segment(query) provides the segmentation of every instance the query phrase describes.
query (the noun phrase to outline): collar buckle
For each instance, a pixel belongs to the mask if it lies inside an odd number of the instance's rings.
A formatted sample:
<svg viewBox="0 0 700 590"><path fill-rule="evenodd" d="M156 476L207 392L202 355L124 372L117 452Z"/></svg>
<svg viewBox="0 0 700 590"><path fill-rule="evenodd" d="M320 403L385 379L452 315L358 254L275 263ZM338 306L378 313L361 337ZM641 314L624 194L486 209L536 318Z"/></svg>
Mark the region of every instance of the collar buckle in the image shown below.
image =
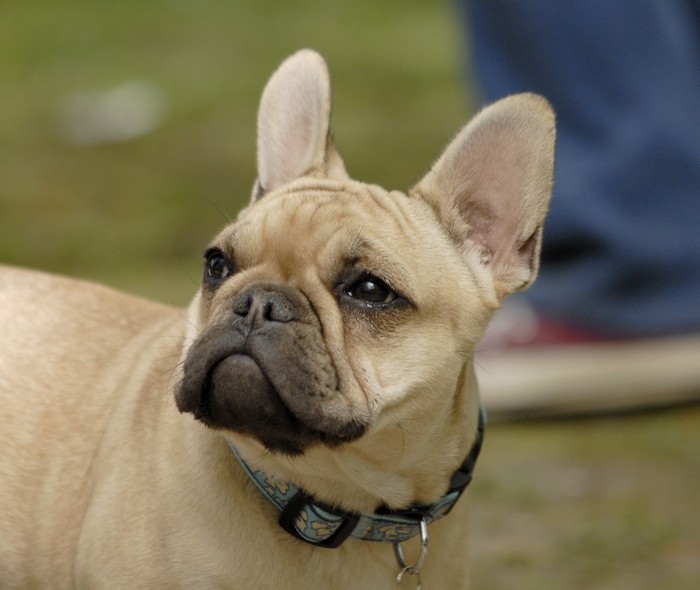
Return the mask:
<svg viewBox="0 0 700 590"><path fill-rule="evenodd" d="M358 525L361 516L355 514L334 510L321 504L300 488L282 510L278 522L283 529L296 538L314 546L328 548L337 548L348 538ZM319 535L310 536L306 531L309 518L314 514L313 510L319 508L323 510L325 518L333 517L335 530L331 531L326 529ZM325 532L331 533L325 537Z"/></svg>

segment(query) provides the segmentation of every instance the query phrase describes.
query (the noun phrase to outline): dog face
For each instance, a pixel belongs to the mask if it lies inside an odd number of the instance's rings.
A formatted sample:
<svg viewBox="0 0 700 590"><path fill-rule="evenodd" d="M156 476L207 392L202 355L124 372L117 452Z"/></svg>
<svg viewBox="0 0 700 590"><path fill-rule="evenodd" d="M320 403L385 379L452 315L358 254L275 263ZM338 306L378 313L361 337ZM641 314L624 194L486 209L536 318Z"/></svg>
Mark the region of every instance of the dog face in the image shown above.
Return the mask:
<svg viewBox="0 0 700 590"><path fill-rule="evenodd" d="M536 275L541 229L551 188L554 116L544 100L530 95L510 98L484 110L456 138L426 177L406 194L350 180L329 136L330 84L324 61L314 52L302 51L288 59L275 73L263 93L258 122L258 177L250 206L215 238L206 253L202 289L190 308L191 332L187 340L181 382L176 394L177 406L208 426L287 458L304 454L307 460L320 453L383 448L386 462L426 455L424 461L435 461L435 449L453 469L465 456L476 419L477 398L471 371L471 354L503 296L528 285Z"/></svg>
<svg viewBox="0 0 700 590"><path fill-rule="evenodd" d="M423 200L357 183L311 179L298 181L267 196L244 212L236 223L222 232L208 251L199 314L205 330L195 341L187 357L181 403L209 426L244 432L259 439L268 449L297 454L310 444L320 442L332 445L358 437L384 413L409 398L426 397L436 390L455 390L462 366L487 320L487 307L455 249Z"/></svg>

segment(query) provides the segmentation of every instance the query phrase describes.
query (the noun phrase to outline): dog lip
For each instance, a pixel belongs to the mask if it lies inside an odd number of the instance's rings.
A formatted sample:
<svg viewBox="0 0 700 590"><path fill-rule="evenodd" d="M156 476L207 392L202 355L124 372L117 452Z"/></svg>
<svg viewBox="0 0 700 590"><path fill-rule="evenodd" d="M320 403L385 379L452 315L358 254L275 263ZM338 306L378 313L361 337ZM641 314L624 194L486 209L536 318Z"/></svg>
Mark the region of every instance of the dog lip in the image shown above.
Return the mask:
<svg viewBox="0 0 700 590"><path fill-rule="evenodd" d="M202 384L200 402L192 412L197 419L209 426L220 428L227 426L219 422L216 411L212 409L212 400L217 370L225 363L231 362L237 364L237 369L252 374L257 373L264 381L266 390L259 390L259 403L255 404L260 413L256 421L251 410L244 411L238 420L245 420L244 416L251 418L251 423L242 423L230 424L234 430L245 431L254 436L258 436L269 447L269 436L264 433L262 425L276 420L268 413L264 413L263 407L268 412L271 405L276 405L275 415L280 422L279 426L285 425L292 430L286 433L278 432L284 440L284 445L274 445L279 450L301 452L301 448L294 449L295 445L292 441L298 439L308 442L315 440L331 447L354 440L363 434L366 429L366 425L354 422L349 422L333 432L319 429L317 424L310 424L308 419L298 415L290 408L261 363L249 352L236 349L227 354L223 355L211 363ZM241 397L235 405L245 407L246 399Z"/></svg>
<svg viewBox="0 0 700 590"><path fill-rule="evenodd" d="M200 378L199 404L192 412L197 419L207 426L216 429L230 430L251 436L261 441L268 449L289 454L299 454L312 438L305 428L283 404L273 385L255 360L249 355L236 352L208 363L210 368L206 376Z"/></svg>
<svg viewBox="0 0 700 590"><path fill-rule="evenodd" d="M247 356L236 352L229 354L225 354L213 362L209 367L206 373L201 389L201 394L198 406L193 411L195 418L205 423L209 423L211 393L212 385L212 376L223 361L232 357L242 357Z"/></svg>
<svg viewBox="0 0 700 590"><path fill-rule="evenodd" d="M268 379L275 394L282 405L299 424L304 429L314 435L316 439L330 446L334 446L345 442L349 442L358 438L366 431L368 425L353 420L342 424L335 424L333 430L321 428L319 421L310 416L305 416L293 407L289 402L295 394L281 391L278 387L275 380L266 368L267 364L257 360L253 351L242 353L254 362L263 375ZM298 393L295 395L304 395L304 393Z"/></svg>
<svg viewBox="0 0 700 590"><path fill-rule="evenodd" d="M279 354L285 356L286 339L258 330L248 331L240 323L233 326L227 322L221 322L208 328L192 345L185 360L183 377L175 394L175 400L179 410L192 415L206 426L216 429L225 429L251 435L273 450L300 452L310 444L319 443L332 446L356 439L364 433L368 424L341 401L331 409L334 419L324 408L325 392L318 389L318 379L306 373L311 367L293 365L295 377L290 380L284 367L280 366ZM330 379L327 386L334 386Z"/></svg>
<svg viewBox="0 0 700 590"><path fill-rule="evenodd" d="M253 366L269 381L262 366L248 353L235 349L221 356L210 364L206 373L202 386L202 398L199 406L206 406L210 391L213 385L212 380L214 375L219 367L224 361L235 360L243 365L249 367ZM276 395L279 397L278 393L271 381L270 384Z"/></svg>

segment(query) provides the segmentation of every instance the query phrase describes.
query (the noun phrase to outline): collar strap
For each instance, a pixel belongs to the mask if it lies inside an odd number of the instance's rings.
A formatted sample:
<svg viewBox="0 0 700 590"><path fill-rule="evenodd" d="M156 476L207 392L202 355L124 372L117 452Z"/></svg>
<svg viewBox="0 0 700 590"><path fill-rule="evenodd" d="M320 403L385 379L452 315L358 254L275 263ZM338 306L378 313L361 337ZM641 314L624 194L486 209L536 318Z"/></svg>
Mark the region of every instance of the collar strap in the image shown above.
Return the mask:
<svg viewBox="0 0 700 590"><path fill-rule="evenodd" d="M359 514L342 511L319 502L302 489L290 482L275 479L261 470L252 469L243 459L230 441L229 446L247 474L256 486L280 512L279 525L296 538L313 545L330 548L338 547L349 537L362 540L400 543L420 533L422 520L428 524L448 514L472 479L475 465L482 445L486 419L485 411L481 406L476 440L465 460L452 477L446 494L435 503L428 505L415 505L403 510L391 510L383 507L373 514Z"/></svg>

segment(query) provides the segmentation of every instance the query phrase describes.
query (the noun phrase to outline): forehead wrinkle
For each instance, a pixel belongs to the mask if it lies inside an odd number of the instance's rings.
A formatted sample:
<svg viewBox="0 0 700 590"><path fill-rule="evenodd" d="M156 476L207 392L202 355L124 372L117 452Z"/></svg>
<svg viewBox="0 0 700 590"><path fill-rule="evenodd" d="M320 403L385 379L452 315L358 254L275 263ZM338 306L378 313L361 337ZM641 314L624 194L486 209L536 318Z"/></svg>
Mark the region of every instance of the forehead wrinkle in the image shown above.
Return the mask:
<svg viewBox="0 0 700 590"><path fill-rule="evenodd" d="M388 193L379 187L360 183L341 185L334 184L318 186L313 183L296 186L266 196L252 207L240 220L241 228L257 227L256 241L261 247L255 258L273 258L286 275L295 274L311 263L329 259L329 252L336 250L335 256L338 265L347 265L352 258L358 259L366 268L384 276L398 285L406 292L405 284L410 282L405 268L396 259L396 251L389 256L390 247L382 247L382 240L372 240L371 235L390 237L389 227L400 233L404 243L416 234L414 217L398 204L397 199L407 197L401 193Z"/></svg>
<svg viewBox="0 0 700 590"><path fill-rule="evenodd" d="M327 220L317 220L331 200L329 195L311 195L306 194L296 203L290 203L290 207L278 208L266 211L261 220L262 257L273 263L286 278L303 274L305 269L317 261L326 244L333 239L334 227L338 225L338 217L346 217L342 210L335 214L329 214Z"/></svg>
<svg viewBox="0 0 700 590"><path fill-rule="evenodd" d="M399 206L398 200L403 200L406 204L410 204L410 199L404 194L399 191L394 191L388 192L380 187L373 185L365 185L365 194L380 208L387 213L387 219L391 219L399 230L406 235L412 235L416 233L416 226L415 221L409 213L409 208Z"/></svg>

